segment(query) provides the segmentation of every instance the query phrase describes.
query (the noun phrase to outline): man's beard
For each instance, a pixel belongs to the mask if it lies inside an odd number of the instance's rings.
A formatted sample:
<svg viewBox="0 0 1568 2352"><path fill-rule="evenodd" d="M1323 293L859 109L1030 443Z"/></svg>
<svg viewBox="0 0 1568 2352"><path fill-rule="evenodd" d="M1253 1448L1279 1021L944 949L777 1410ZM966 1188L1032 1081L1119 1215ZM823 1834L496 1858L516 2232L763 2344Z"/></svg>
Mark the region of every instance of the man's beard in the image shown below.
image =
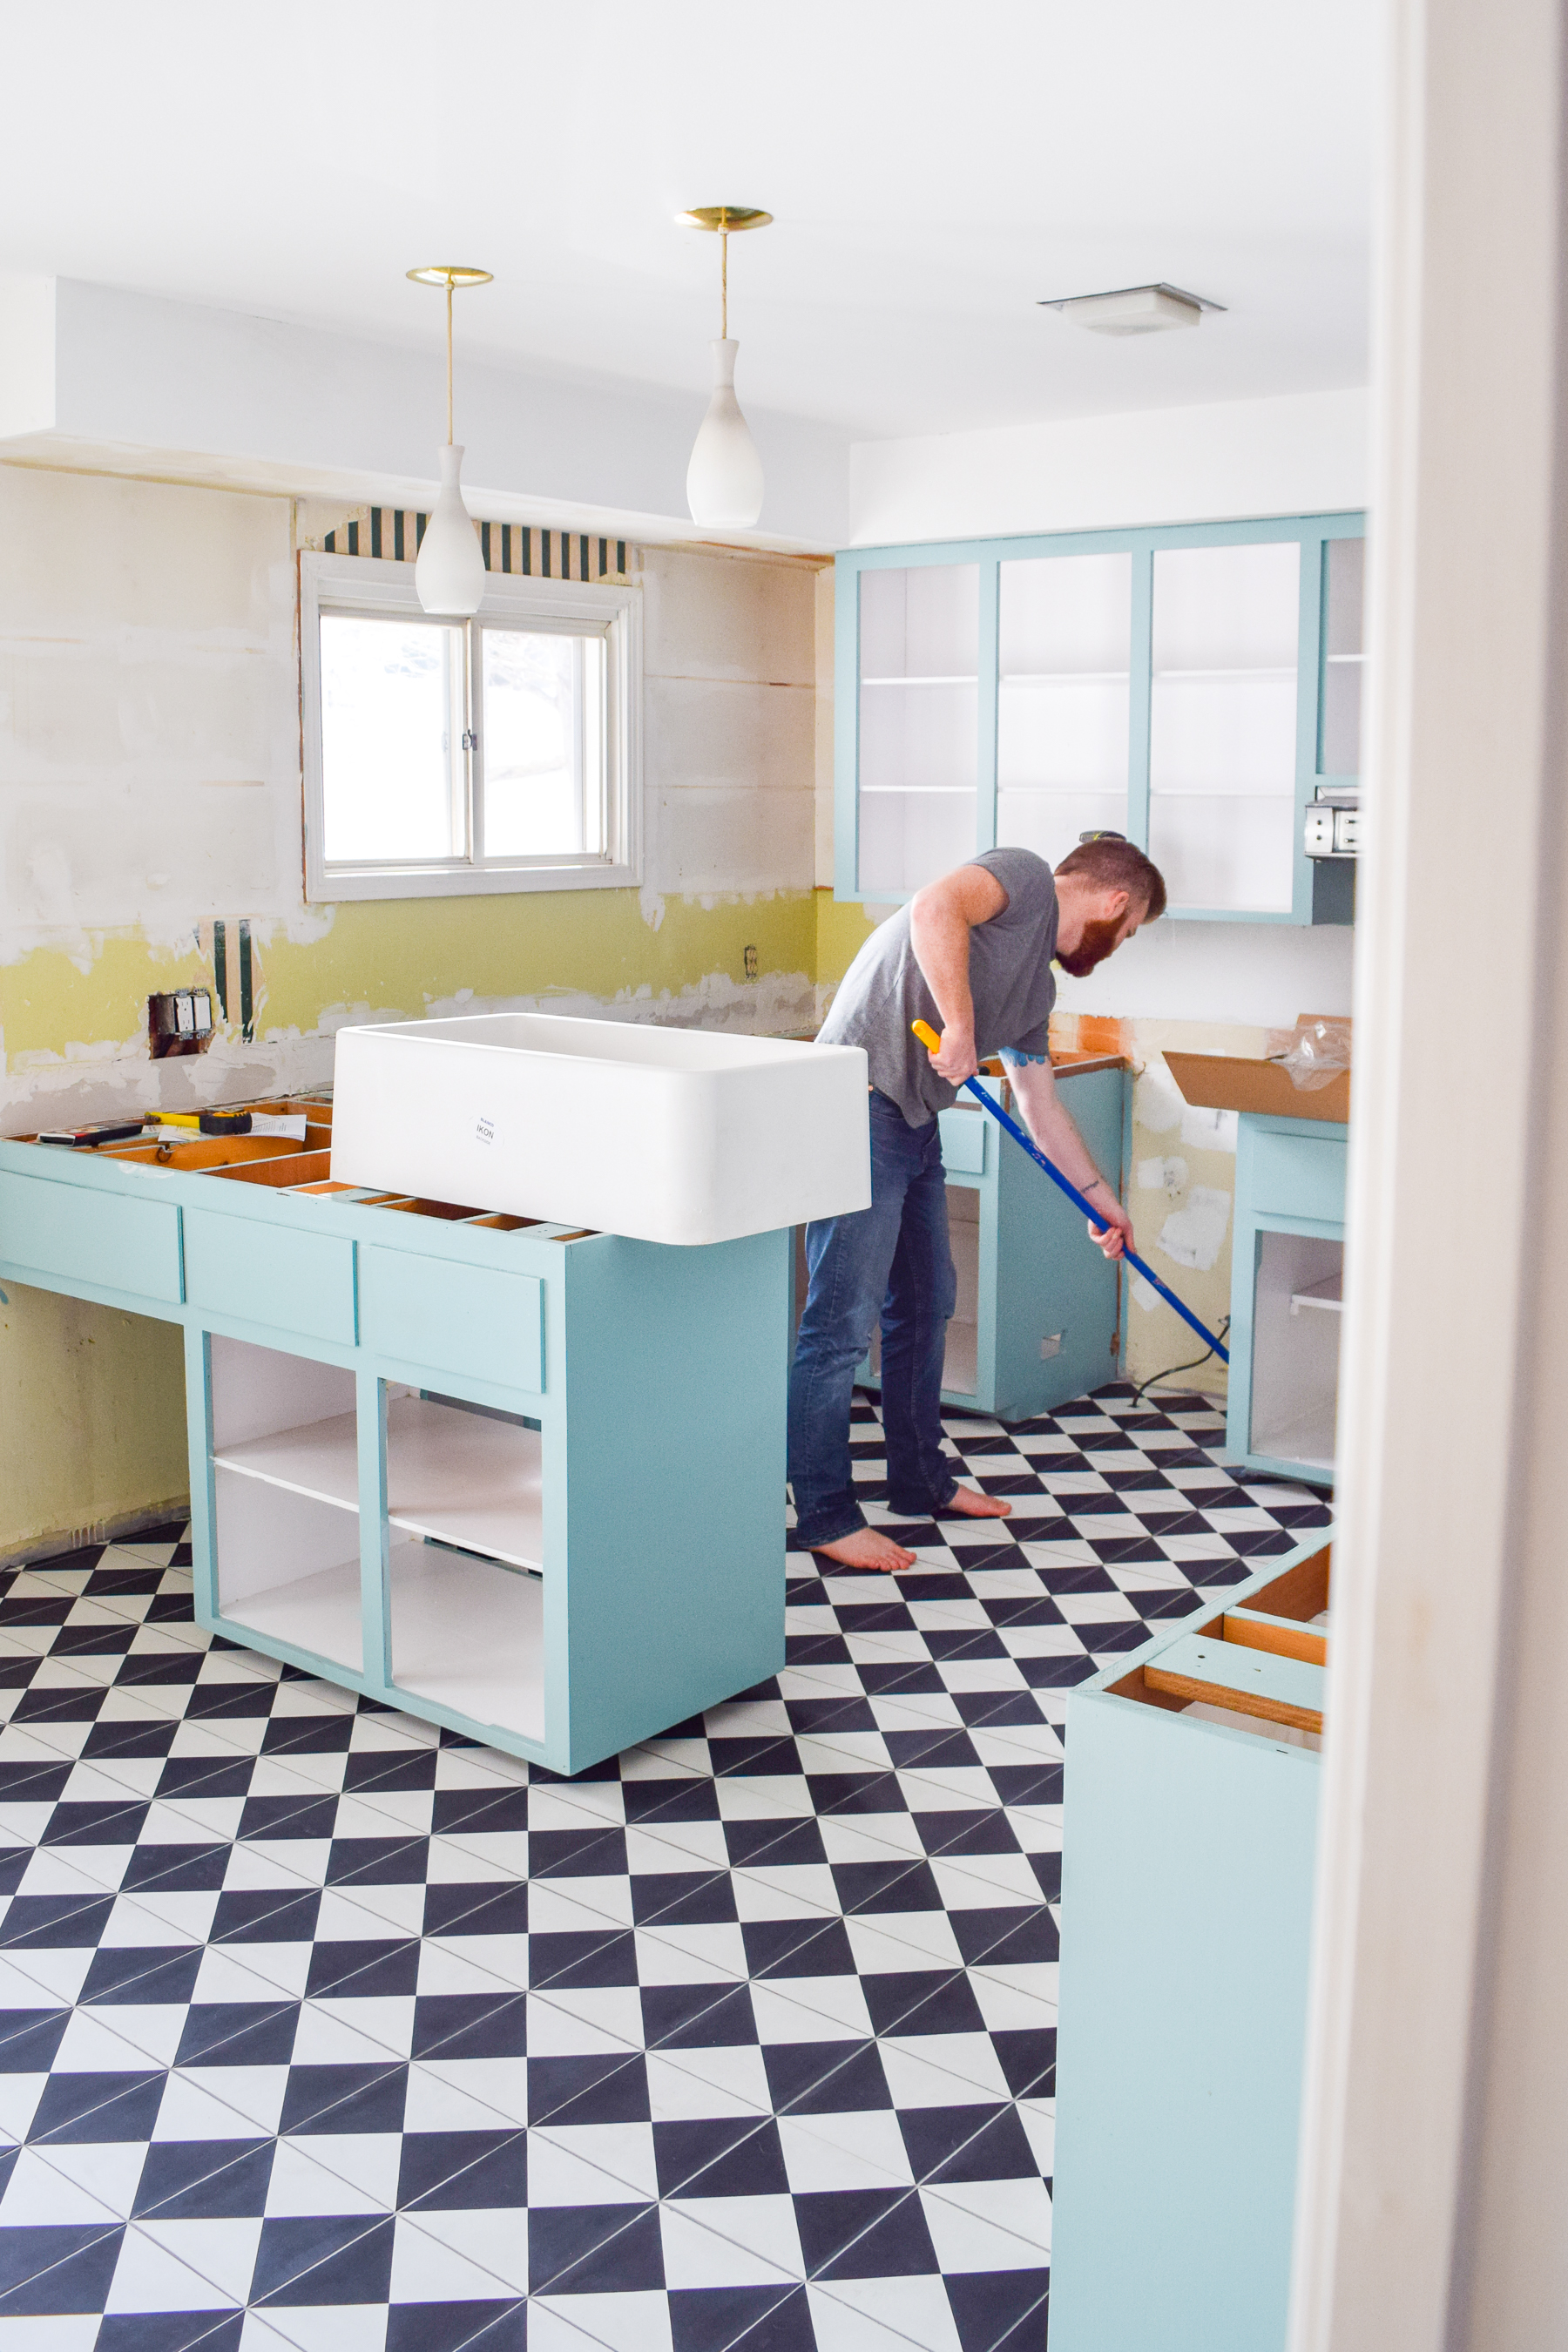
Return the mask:
<svg viewBox="0 0 1568 2352"><path fill-rule="evenodd" d="M1080 941L1071 952L1058 950L1056 961L1066 972L1074 977L1086 977L1112 952L1117 943L1121 926L1117 920L1086 921Z"/></svg>

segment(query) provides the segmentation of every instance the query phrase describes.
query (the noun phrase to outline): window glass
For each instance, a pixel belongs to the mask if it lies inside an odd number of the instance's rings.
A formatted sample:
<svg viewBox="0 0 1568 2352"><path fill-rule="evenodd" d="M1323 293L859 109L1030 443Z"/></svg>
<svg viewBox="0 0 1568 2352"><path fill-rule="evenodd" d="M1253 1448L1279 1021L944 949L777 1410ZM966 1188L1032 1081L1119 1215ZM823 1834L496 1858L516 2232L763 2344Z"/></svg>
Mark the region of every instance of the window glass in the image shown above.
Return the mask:
<svg viewBox="0 0 1568 2352"><path fill-rule="evenodd" d="M595 853L601 845L603 794L599 789L605 645L600 638L487 627L482 632L482 710L483 836L487 858Z"/></svg>
<svg viewBox="0 0 1568 2352"><path fill-rule="evenodd" d="M488 581L480 614L461 622L424 614L410 562L304 551L300 562L305 877L310 900L626 886L640 877L640 596L634 586L504 574Z"/></svg>
<svg viewBox="0 0 1568 2352"><path fill-rule="evenodd" d="M323 613L321 621L322 800L325 857L331 863L451 858L465 854L459 764L451 758L454 729L461 734L462 638L459 629L440 624Z"/></svg>

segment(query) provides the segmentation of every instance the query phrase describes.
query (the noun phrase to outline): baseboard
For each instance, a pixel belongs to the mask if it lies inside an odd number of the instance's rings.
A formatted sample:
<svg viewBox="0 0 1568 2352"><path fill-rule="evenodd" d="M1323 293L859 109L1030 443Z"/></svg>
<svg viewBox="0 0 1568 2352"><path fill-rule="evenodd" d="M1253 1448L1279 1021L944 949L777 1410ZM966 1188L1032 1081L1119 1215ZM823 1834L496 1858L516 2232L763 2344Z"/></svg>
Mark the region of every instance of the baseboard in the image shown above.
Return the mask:
<svg viewBox="0 0 1568 2352"><path fill-rule="evenodd" d="M70 1551L134 1537L138 1532L189 1516L189 1494L182 1493L168 1499L97 1519L89 1525L41 1532L9 1549L0 1549L0 1570L14 1568Z"/></svg>

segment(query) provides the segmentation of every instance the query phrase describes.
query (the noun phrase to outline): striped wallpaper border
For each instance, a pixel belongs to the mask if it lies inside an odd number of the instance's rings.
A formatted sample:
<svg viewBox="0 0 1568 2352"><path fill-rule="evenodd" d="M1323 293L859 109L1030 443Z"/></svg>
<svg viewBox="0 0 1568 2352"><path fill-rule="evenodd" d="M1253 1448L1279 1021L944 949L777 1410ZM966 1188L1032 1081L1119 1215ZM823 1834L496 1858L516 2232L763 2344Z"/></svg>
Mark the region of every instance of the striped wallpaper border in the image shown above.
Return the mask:
<svg viewBox="0 0 1568 2352"><path fill-rule="evenodd" d="M478 531L486 571L502 575L581 582L626 580L628 576L628 544L625 540L514 524L480 521ZM425 511L372 507L327 531L321 543L323 552L414 562L429 518Z"/></svg>

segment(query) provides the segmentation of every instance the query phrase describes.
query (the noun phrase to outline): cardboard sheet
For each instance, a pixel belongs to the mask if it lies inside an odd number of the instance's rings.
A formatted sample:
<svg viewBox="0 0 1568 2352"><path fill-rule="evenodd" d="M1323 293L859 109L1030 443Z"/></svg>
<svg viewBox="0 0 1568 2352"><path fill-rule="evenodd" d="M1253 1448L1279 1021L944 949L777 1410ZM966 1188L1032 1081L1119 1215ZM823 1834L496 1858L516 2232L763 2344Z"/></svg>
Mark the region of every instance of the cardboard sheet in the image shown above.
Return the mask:
<svg viewBox="0 0 1568 2352"><path fill-rule="evenodd" d="M1194 1054L1167 1049L1164 1059L1185 1100L1195 1106L1342 1124L1348 1123L1350 1105L1350 1071L1343 1070L1324 1086L1307 1089L1294 1085L1288 1070L1276 1062L1258 1058Z"/></svg>

